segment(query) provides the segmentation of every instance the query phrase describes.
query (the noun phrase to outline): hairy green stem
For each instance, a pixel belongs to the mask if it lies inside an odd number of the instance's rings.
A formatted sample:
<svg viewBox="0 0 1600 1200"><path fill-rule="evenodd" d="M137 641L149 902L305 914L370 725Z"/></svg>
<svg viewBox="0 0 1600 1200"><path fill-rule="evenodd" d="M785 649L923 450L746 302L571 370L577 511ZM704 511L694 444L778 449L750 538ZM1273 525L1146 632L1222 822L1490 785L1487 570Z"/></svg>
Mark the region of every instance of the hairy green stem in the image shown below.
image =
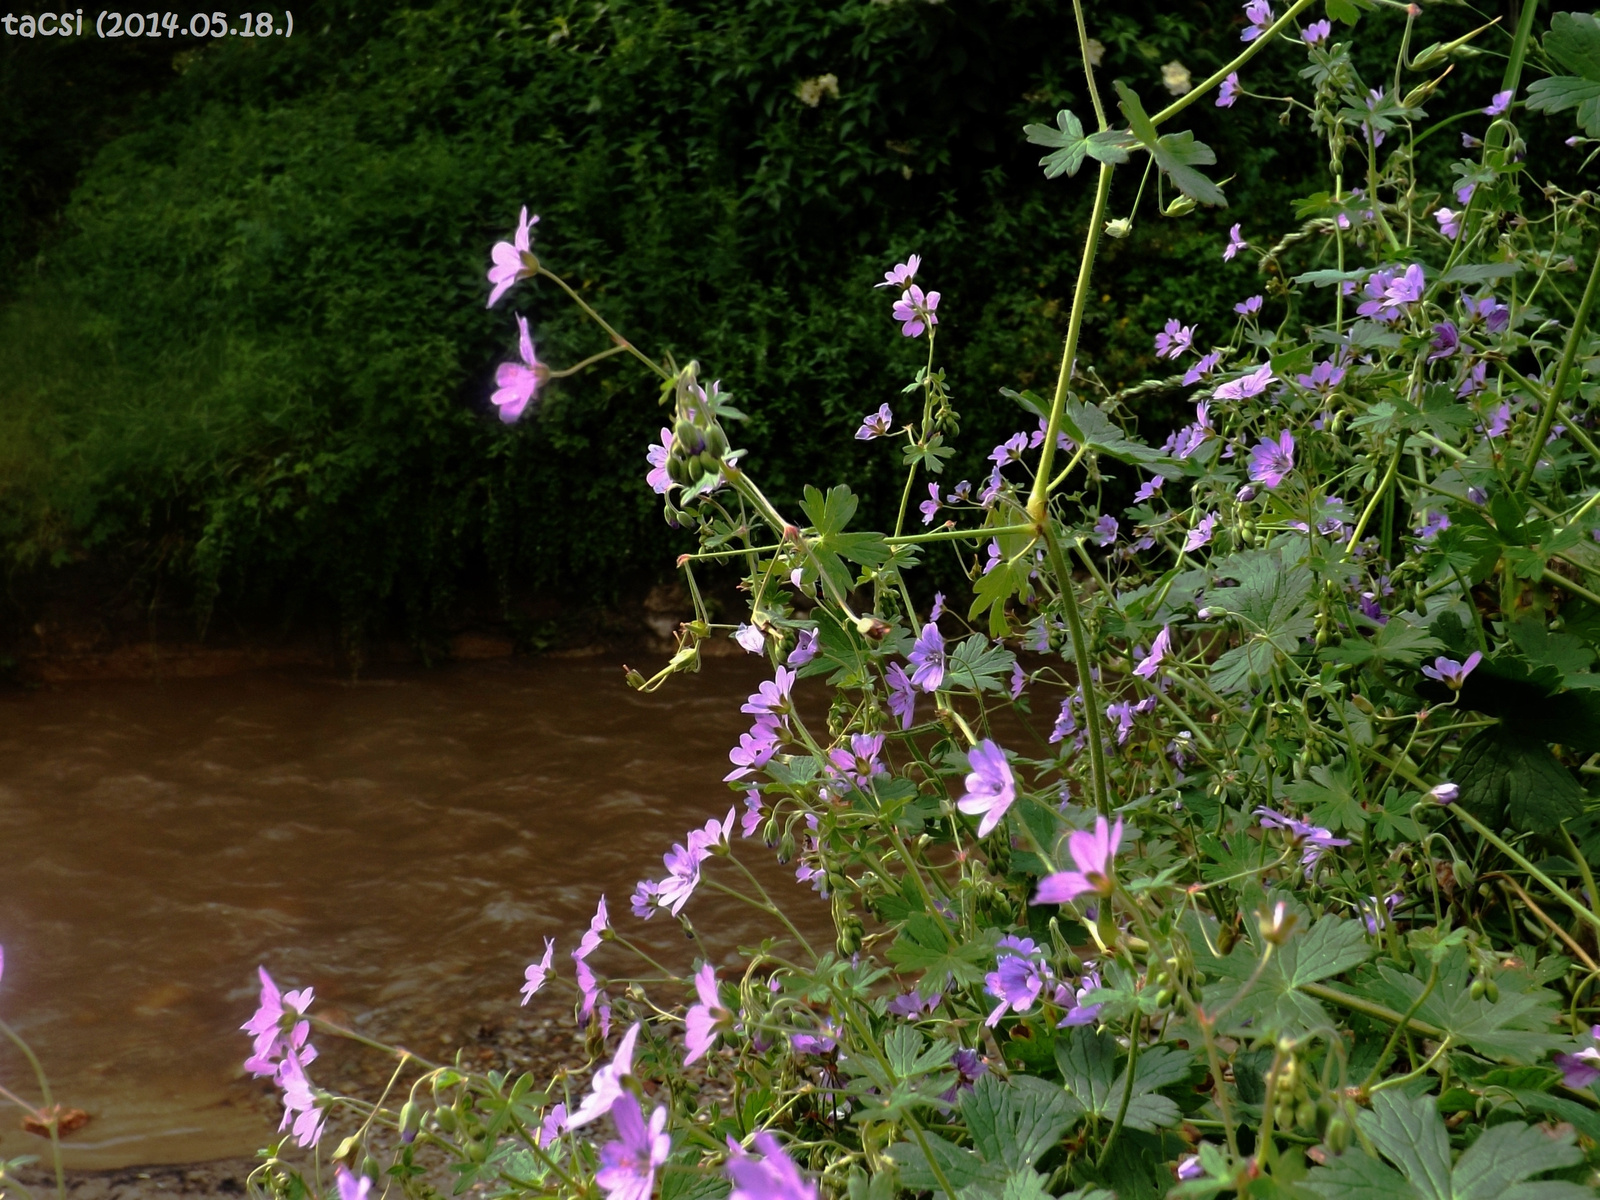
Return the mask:
<svg viewBox="0 0 1600 1200"><path fill-rule="evenodd" d="M1525 489L1532 481L1539 455L1544 446L1558 409L1593 307L1600 290L1600 251L1597 251L1583 295L1569 331L1555 377L1545 400L1541 405L1538 424L1523 464L1521 484ZM1532 0L1527 0L1529 8L1533 7Z"/></svg>
<svg viewBox="0 0 1600 1200"><path fill-rule="evenodd" d="M1092 673L1093 666L1071 575L1050 520L1044 521L1044 535L1050 560L1067 613L1078 680L1084 700L1085 717L1090 753L1091 782L1097 813L1108 818L1111 809L1098 702Z"/></svg>

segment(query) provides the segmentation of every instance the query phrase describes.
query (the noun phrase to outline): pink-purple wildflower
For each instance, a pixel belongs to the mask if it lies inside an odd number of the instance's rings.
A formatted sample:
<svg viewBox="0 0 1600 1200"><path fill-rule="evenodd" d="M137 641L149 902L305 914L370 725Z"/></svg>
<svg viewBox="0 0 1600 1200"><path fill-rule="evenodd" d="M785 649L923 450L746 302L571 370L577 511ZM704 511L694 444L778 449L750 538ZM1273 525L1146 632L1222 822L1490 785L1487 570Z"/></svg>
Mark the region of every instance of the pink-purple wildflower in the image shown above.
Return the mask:
<svg viewBox="0 0 1600 1200"><path fill-rule="evenodd" d="M1052 873L1041 879L1033 903L1037 904L1070 902L1087 893L1108 898L1115 889L1114 862L1122 837L1123 821L1119 815L1114 826L1110 826L1103 815L1096 818L1094 831L1076 830L1068 836L1068 848L1077 870Z"/></svg>
<svg viewBox="0 0 1600 1200"><path fill-rule="evenodd" d="M1424 676L1445 684L1453 690L1459 690L1473 671L1483 659L1482 652L1474 651L1462 662L1440 656L1435 659L1433 664L1422 666L1421 671Z"/></svg>
<svg viewBox="0 0 1600 1200"><path fill-rule="evenodd" d="M1282 430L1276 440L1264 439L1251 449L1248 472L1251 479L1269 488L1277 488L1294 468L1295 441L1289 430Z"/></svg>
<svg viewBox="0 0 1600 1200"><path fill-rule="evenodd" d="M1015 779L1003 750L990 739L983 739L971 748L967 756L971 771L965 778L965 794L957 803L957 809L968 815L979 816L978 837L986 837L994 830L1016 799Z"/></svg>
<svg viewBox="0 0 1600 1200"><path fill-rule="evenodd" d="M1241 400L1263 394L1275 377L1270 361L1263 364L1253 371L1222 385L1215 389L1214 396L1219 399Z"/></svg>
<svg viewBox="0 0 1600 1200"><path fill-rule="evenodd" d="M684 1061L686 1067L704 1056L715 1044L723 1027L732 1025L732 1013L722 1004L713 964L706 962L696 973L694 979L698 1002L687 1010L685 1021L687 1054Z"/></svg>
<svg viewBox="0 0 1600 1200"><path fill-rule="evenodd" d="M871 440L890 434L894 419L891 408L887 403L883 403L877 412L866 415L854 436L856 440Z"/></svg>
<svg viewBox="0 0 1600 1200"><path fill-rule="evenodd" d="M636 1022L623 1035L613 1060L597 1069L591 1080L590 1091L570 1117L567 1124L569 1129L577 1129L608 1113L625 1093L623 1080L632 1073L632 1060L636 1042L642 1026Z"/></svg>
<svg viewBox="0 0 1600 1200"><path fill-rule="evenodd" d="M538 361L533 348L526 318L519 314L517 318L519 329L519 352L522 362L504 362L497 368L496 377L497 389L491 396L492 403L498 407L501 421L508 424L513 423L521 417L544 380L547 369Z"/></svg>
<svg viewBox="0 0 1600 1200"><path fill-rule="evenodd" d="M1244 7L1248 23L1241 35L1241 41L1250 42L1261 36L1272 22L1273 14L1268 0L1250 0Z"/></svg>
<svg viewBox="0 0 1600 1200"><path fill-rule="evenodd" d="M920 256L912 253L905 262L897 264L891 271L885 272L883 282L874 285L875 288L896 287L903 290L910 286L920 266Z"/></svg>
<svg viewBox="0 0 1600 1200"><path fill-rule="evenodd" d="M671 1137L664 1131L668 1115L666 1106L657 1106L646 1125L638 1099L629 1092L618 1097L610 1111L618 1133L618 1139L604 1144L600 1149L600 1161L595 1180L608 1200L649 1200L654 1190L656 1169L666 1162L671 1150Z"/></svg>
<svg viewBox="0 0 1600 1200"><path fill-rule="evenodd" d="M521 1005L525 1006L533 996L542 989L551 971L555 942L553 938L547 937L545 941L545 950L542 960L538 963L529 965L525 970L525 982L521 990L522 998Z"/></svg>
<svg viewBox="0 0 1600 1200"><path fill-rule="evenodd" d="M536 214L530 218L526 206L523 206L512 242L497 242L492 249L493 265L488 273L488 280L494 285L486 306L491 308L513 284L536 273L538 265L530 252L530 230L540 219Z"/></svg>
<svg viewBox="0 0 1600 1200"><path fill-rule="evenodd" d="M910 677L911 683L923 691L930 693L938 690L944 679L945 665L944 638L935 621L929 621L924 626L907 658L913 669Z"/></svg>
<svg viewBox="0 0 1600 1200"><path fill-rule="evenodd" d="M1209 352L1201 357L1197 362L1193 364L1185 374L1182 381L1184 386L1191 386L1214 372L1221 362L1222 356L1220 352Z"/></svg>
<svg viewBox="0 0 1600 1200"><path fill-rule="evenodd" d="M1508 89L1494 93L1489 105L1482 110L1484 114L1493 117L1498 117L1506 114L1510 107L1514 94L1514 90Z"/></svg>
<svg viewBox="0 0 1600 1200"><path fill-rule="evenodd" d="M920 286L912 284L901 298L895 301L892 316L902 323L901 333L908 338L920 337L927 329L938 324L936 310L940 300L940 293L936 291L924 293Z"/></svg>
<svg viewBox="0 0 1600 1200"><path fill-rule="evenodd" d="M1167 321L1163 331L1156 334L1154 341L1157 358L1176 359L1190 349L1194 334L1194 326L1182 326L1175 317Z"/></svg>
<svg viewBox="0 0 1600 1200"><path fill-rule="evenodd" d="M1234 223L1229 230L1229 241L1223 253L1223 259L1230 262L1239 251L1247 247L1248 243L1242 236L1240 223Z"/></svg>
<svg viewBox="0 0 1600 1200"><path fill-rule="evenodd" d="M1231 108L1236 102L1241 90L1238 73L1232 71L1225 78L1220 86L1215 103L1216 107Z"/></svg>
<svg viewBox="0 0 1600 1200"><path fill-rule="evenodd" d="M996 970L985 976L986 992L998 1001L986 1019L986 1026L993 1028L1008 1011L1022 1013L1029 1011L1040 995L1046 981L1046 967L1038 958L1037 946L1031 939L1008 935L998 940L997 949L1001 951L997 959Z"/></svg>
<svg viewBox="0 0 1600 1200"><path fill-rule="evenodd" d="M1134 674L1146 679L1152 679L1159 673L1162 663L1171 649L1171 640L1170 627L1164 625L1153 641L1149 652L1134 668Z"/></svg>
<svg viewBox="0 0 1600 1200"><path fill-rule="evenodd" d="M1263 307L1264 299L1262 295L1256 294L1233 306L1233 310L1241 316L1252 317L1259 313Z"/></svg>
<svg viewBox="0 0 1600 1200"><path fill-rule="evenodd" d="M664 495L668 493L673 485L666 466L672 444L673 436L671 429L663 427L660 432L660 442L649 446L647 450L647 459L650 469L646 477L646 483L657 494Z"/></svg>
<svg viewBox="0 0 1600 1200"><path fill-rule="evenodd" d="M1183 553L1191 553L1209 544L1213 536L1218 514L1213 511L1208 513L1190 530L1186 533L1182 548Z"/></svg>
<svg viewBox="0 0 1600 1200"><path fill-rule="evenodd" d="M754 1135L753 1146L763 1156L759 1159L745 1153L731 1154L725 1165L725 1170L734 1184L728 1200L818 1200L818 1186L805 1178L774 1136L765 1130Z"/></svg>
<svg viewBox="0 0 1600 1200"><path fill-rule="evenodd" d="M892 715L900 719L902 729L907 730L911 728L915 720L916 689L910 678L898 663L891 663L886 669L885 673L888 690L887 706Z"/></svg>
<svg viewBox="0 0 1600 1200"><path fill-rule="evenodd" d="M1331 35L1332 29L1330 21L1326 19L1320 19L1312 23L1302 31L1301 37L1309 45L1319 45L1326 41Z"/></svg>

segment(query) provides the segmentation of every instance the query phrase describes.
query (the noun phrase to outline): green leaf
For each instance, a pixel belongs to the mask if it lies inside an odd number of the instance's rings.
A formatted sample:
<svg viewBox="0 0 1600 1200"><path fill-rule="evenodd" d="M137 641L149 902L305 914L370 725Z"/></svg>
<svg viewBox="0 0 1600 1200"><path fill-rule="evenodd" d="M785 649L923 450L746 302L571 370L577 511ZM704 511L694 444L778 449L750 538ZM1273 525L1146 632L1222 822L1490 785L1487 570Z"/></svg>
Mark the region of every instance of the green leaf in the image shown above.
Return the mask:
<svg viewBox="0 0 1600 1200"><path fill-rule="evenodd" d="M1516 829L1548 834L1554 832L1561 822L1582 812L1583 791L1538 735L1502 725L1482 730L1464 745L1451 770L1452 780L1461 788L1459 803L1480 820L1497 829L1509 822Z"/></svg>
<svg viewBox="0 0 1600 1200"><path fill-rule="evenodd" d="M1129 437L1099 407L1069 399L1064 406L1063 429L1077 443L1099 453L1129 464L1142 464L1156 462L1165 457L1161 451Z"/></svg>
<svg viewBox="0 0 1600 1200"><path fill-rule="evenodd" d="M1496 281L1514 276L1522 269L1522 264L1515 262L1492 262L1459 264L1440 276L1439 282L1447 284L1452 283L1463 283L1475 285Z"/></svg>
<svg viewBox="0 0 1600 1200"><path fill-rule="evenodd" d="M1076 174L1087 154L1084 130L1078 118L1068 110L1063 109L1056 114L1057 128L1033 124L1024 125L1024 133L1029 143L1057 148L1039 161L1047 179L1053 179L1064 173L1070 177Z"/></svg>
<svg viewBox="0 0 1600 1200"><path fill-rule="evenodd" d="M1595 661L1595 651L1580 638L1569 633L1549 631L1541 620L1524 619L1512 622L1506 632L1525 658L1532 664L1551 667L1564 676L1571 673L1586 671Z"/></svg>
<svg viewBox="0 0 1600 1200"><path fill-rule="evenodd" d="M1357 1113L1359 1128L1386 1159L1400 1169L1398 1174L1354 1148L1309 1173L1302 1186L1330 1200L1377 1200L1381 1197L1418 1197L1429 1200L1565 1200L1594 1196L1590 1189L1563 1181L1527 1182L1533 1174L1569 1167L1583 1160L1569 1131L1557 1137L1518 1122L1501 1123L1485 1131L1451 1168L1449 1137L1431 1096L1408 1097L1394 1090L1374 1094L1371 1110Z"/></svg>
<svg viewBox="0 0 1600 1200"><path fill-rule="evenodd" d="M1529 110L1556 113L1577 107L1579 111L1577 121L1590 137L1600 136L1600 82L1571 76L1554 76L1531 83L1526 91L1526 105Z"/></svg>
<svg viewBox="0 0 1600 1200"><path fill-rule="evenodd" d="M1119 106L1130 123L1130 130L1135 137L1147 147L1154 147L1158 137L1156 128L1151 122L1138 97L1121 79L1114 81L1113 86L1119 98Z"/></svg>
<svg viewBox="0 0 1600 1200"><path fill-rule="evenodd" d="M958 984L979 983L983 978L984 973L980 966L993 959L993 945L998 936L997 931L987 930L977 938L964 940L956 946L952 946L937 921L929 915L917 915L908 920L887 954L888 960L904 970L920 970L932 973L935 979L949 973Z"/></svg>
<svg viewBox="0 0 1600 1200"><path fill-rule="evenodd" d="M1359 831L1365 826L1367 817L1354 794L1348 772L1341 759L1340 763L1312 766L1309 778L1289 784L1283 792L1303 808L1309 808L1308 818L1312 823L1335 832L1346 830Z"/></svg>
<svg viewBox="0 0 1600 1200"><path fill-rule="evenodd" d="M1029 576L1034 564L1026 554L1013 563L1004 558L985 574L981 575L974 586L974 600L969 609L968 619L973 620L986 611L990 614L988 624L991 636L999 637L1008 632L1009 624L1006 614L1006 603L1011 597L1030 592Z"/></svg>
<svg viewBox="0 0 1600 1200"><path fill-rule="evenodd" d="M950 656L946 667L945 686L968 685L979 691L1001 692L1008 689L1010 674L1017 661L1015 654L1001 646L994 645L981 634L974 634L958 645Z"/></svg>
<svg viewBox="0 0 1600 1200"><path fill-rule="evenodd" d="M1595 15L1579 12L1557 12L1551 15L1550 28L1543 41L1543 48L1548 55L1568 71L1587 80L1600 82L1600 22Z"/></svg>
<svg viewBox="0 0 1600 1200"><path fill-rule="evenodd" d="M1155 160L1171 181L1182 193L1201 203L1226 208L1227 201L1220 187L1200 172L1194 169L1194 165L1213 165L1216 161L1215 154L1208 145L1196 141L1191 131L1160 136L1153 151Z"/></svg>
<svg viewBox="0 0 1600 1200"><path fill-rule="evenodd" d="M1087 1112L1103 1119L1114 1119L1129 1083L1127 1069L1117 1070L1118 1046L1110 1033L1081 1028L1068 1029L1056 1042L1056 1057L1066 1091ZM1187 1078L1194 1062L1191 1054L1177 1047L1160 1044L1143 1048L1134 1069L1132 1089L1123 1123L1128 1127L1152 1132L1159 1128L1172 1128L1181 1123L1182 1115L1175 1102L1158 1090Z"/></svg>
<svg viewBox="0 0 1600 1200"><path fill-rule="evenodd" d="M1299 988L1336 976L1365 961L1371 952L1361 922L1326 915L1302 935L1294 937L1270 960L1253 987L1242 996L1230 1016L1230 1022L1249 1023L1253 1031L1265 1029L1293 1036L1324 1024L1329 1020L1322 1006ZM1248 943L1241 943L1228 957L1206 963L1207 972L1221 976L1223 981L1205 988L1207 1003L1228 1003L1255 972L1260 956Z"/></svg>
<svg viewBox="0 0 1600 1200"><path fill-rule="evenodd" d="M1003 1184L1004 1172L998 1165L986 1166L976 1153L954 1144L932 1132L925 1132L923 1136L934 1158L952 1187L959 1189L975 1184L998 1188ZM915 1191L930 1191L941 1195L941 1183L928 1163L928 1157L917 1142L903 1142L890 1147L889 1153L897 1165L901 1185Z"/></svg>
<svg viewBox="0 0 1600 1200"><path fill-rule="evenodd" d="M1325 7L1327 15L1330 19L1337 20L1349 26L1355 26L1359 20L1360 9L1354 0L1326 0Z"/></svg>
<svg viewBox="0 0 1600 1200"><path fill-rule="evenodd" d="M1529 990L1501 989L1499 1000L1473 999L1464 951L1458 948L1446 953L1436 985L1416 1010L1417 1018L1443 1030L1462 1048L1483 1057L1520 1064L1531 1063L1565 1044L1563 1035L1552 1027L1559 1014L1553 1004L1554 994L1540 987ZM1358 980L1356 990L1400 1012L1408 1011L1427 987L1424 980L1382 965L1375 974Z"/></svg>
<svg viewBox="0 0 1600 1200"><path fill-rule="evenodd" d="M1012 1173L1029 1169L1052 1148L1081 1113L1081 1108L1062 1090L1034 1076L1017 1076L1005 1082L988 1073L962 1095L960 1106L975 1148L986 1163L1003 1165Z"/></svg>
<svg viewBox="0 0 1600 1200"><path fill-rule="evenodd" d="M1251 677L1264 677L1280 655L1291 656L1300 649L1300 640L1313 630L1314 622L1309 607L1312 573L1304 566L1285 567L1278 551L1265 551L1236 556L1222 564L1218 572L1237 577L1237 586L1211 589L1206 596L1207 607L1220 608L1241 619L1244 642L1220 656L1210 669L1213 686L1223 693L1241 692L1251 686Z"/></svg>

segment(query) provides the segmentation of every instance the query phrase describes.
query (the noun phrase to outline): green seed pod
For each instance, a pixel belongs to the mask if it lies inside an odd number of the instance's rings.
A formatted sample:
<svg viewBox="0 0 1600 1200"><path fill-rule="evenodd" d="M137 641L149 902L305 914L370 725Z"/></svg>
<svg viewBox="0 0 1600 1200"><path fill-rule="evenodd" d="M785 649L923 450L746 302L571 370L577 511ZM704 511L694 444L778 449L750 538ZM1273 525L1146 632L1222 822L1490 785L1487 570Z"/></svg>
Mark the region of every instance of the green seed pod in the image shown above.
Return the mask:
<svg viewBox="0 0 1600 1200"><path fill-rule="evenodd" d="M1499 993L1497 983L1491 978L1484 979L1484 993L1486 998L1492 1003L1497 1003L1499 998Z"/></svg>
<svg viewBox="0 0 1600 1200"><path fill-rule="evenodd" d="M791 832L785 830L779 843L777 860L780 865L787 865L794 857L796 850L795 840Z"/></svg>
<svg viewBox="0 0 1600 1200"><path fill-rule="evenodd" d="M708 450L699 452L695 461L699 464L700 473L706 475L716 475L720 470L720 459Z"/></svg>
<svg viewBox="0 0 1600 1200"><path fill-rule="evenodd" d="M1451 871L1456 884L1463 889L1470 889L1475 879L1474 871L1468 864L1460 860L1453 860L1451 864Z"/></svg>
<svg viewBox="0 0 1600 1200"><path fill-rule="evenodd" d="M453 1108L440 1107L435 1109L433 1115L435 1121L441 1129L447 1133L454 1133L458 1127L458 1118Z"/></svg>
<svg viewBox="0 0 1600 1200"><path fill-rule="evenodd" d="M1329 1121L1325 1137L1325 1141L1328 1147L1335 1155L1342 1154L1348 1147L1350 1143L1350 1130L1348 1120L1341 1114L1336 1114Z"/></svg>
<svg viewBox="0 0 1600 1200"><path fill-rule="evenodd" d="M720 458L727 453L729 446L725 435L718 424L712 424L706 432L706 443L708 451Z"/></svg>
<svg viewBox="0 0 1600 1200"><path fill-rule="evenodd" d="M1296 1107L1295 1113L1296 1117L1296 1127L1308 1130L1314 1129L1317 1118L1317 1109L1315 1104L1307 1098L1301 1101Z"/></svg>
<svg viewBox="0 0 1600 1200"><path fill-rule="evenodd" d="M1478 1000L1483 998L1486 990L1486 983L1484 979L1480 977L1474 979L1470 985L1469 992L1471 999Z"/></svg>
<svg viewBox="0 0 1600 1200"><path fill-rule="evenodd" d="M666 468L669 478L674 482L682 486L690 486L694 481L695 477L691 471L688 460L684 457L675 445L667 457Z"/></svg>
<svg viewBox="0 0 1600 1200"><path fill-rule="evenodd" d="M381 1179L381 1166L376 1157L369 1154L364 1157L359 1173L376 1183Z"/></svg>
<svg viewBox="0 0 1600 1200"><path fill-rule="evenodd" d="M850 914L839 924L836 948L839 955L844 958L849 958L860 950L864 933L864 924L858 916Z"/></svg>

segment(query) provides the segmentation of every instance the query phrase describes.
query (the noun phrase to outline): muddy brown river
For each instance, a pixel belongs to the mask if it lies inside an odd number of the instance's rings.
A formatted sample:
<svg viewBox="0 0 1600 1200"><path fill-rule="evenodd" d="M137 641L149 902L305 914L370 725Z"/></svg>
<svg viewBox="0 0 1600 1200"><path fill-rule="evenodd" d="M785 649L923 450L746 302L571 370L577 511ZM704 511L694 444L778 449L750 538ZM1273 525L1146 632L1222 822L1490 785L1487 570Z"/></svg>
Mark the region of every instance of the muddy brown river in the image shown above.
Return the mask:
<svg viewBox="0 0 1600 1200"><path fill-rule="evenodd" d="M273 1108L241 1070L258 962L284 986L314 986L319 1008L369 1033L423 1031L437 1053L477 1022L517 1016L523 968L554 935L561 966L604 891L619 928L687 967L684 933L665 916L642 924L627 911L635 880L662 874L661 854L689 828L729 809L726 751L750 719L737 710L764 670L757 660L720 660L648 697L626 687L618 661L542 659L456 666L356 681L306 672L140 683L71 684L31 693L0 693L0 840L6 855L0 898L0 1014L27 1037L45 1064L58 1101L89 1111L91 1124L66 1140L68 1164L90 1168L251 1155L274 1131ZM689 908L710 951L720 953L774 931L761 914L704 893ZM778 895L824 926L825 906L748 842ZM0 1157L42 1152L13 1109L0 1111ZM25 1096L37 1095L25 1063L7 1048L0 1056L0 1079Z"/></svg>

